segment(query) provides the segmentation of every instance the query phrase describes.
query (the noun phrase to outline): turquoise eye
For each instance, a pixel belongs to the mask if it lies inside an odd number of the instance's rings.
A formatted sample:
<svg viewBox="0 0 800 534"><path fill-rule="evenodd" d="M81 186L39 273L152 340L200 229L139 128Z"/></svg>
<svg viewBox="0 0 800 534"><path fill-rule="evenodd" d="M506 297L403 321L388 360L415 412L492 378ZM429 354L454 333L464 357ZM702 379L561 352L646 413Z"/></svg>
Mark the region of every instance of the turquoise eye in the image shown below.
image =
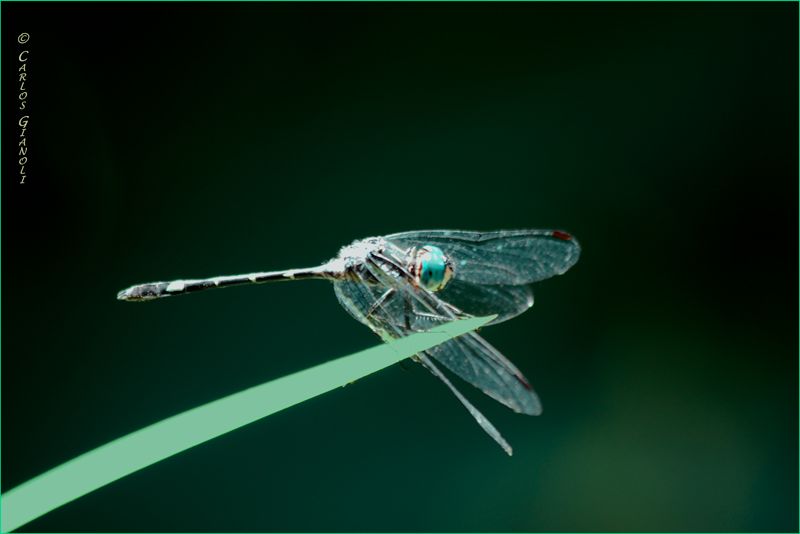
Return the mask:
<svg viewBox="0 0 800 534"><path fill-rule="evenodd" d="M431 291L438 291L444 288L451 278L453 273L452 265L441 249L434 246L423 246L417 253L415 271L417 280L420 285Z"/></svg>

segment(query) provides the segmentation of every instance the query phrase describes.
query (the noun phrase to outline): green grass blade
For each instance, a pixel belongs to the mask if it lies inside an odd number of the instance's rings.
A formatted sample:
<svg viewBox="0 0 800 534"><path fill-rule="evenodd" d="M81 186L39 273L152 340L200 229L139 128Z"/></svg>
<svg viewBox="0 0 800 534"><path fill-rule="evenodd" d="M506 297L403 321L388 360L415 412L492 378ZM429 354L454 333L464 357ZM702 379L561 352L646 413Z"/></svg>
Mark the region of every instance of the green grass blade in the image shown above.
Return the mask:
<svg viewBox="0 0 800 534"><path fill-rule="evenodd" d="M168 418L110 442L46 472L4 493L0 498L1 532L9 532L67 503L130 474L197 445L321 394L354 381L429 348L480 327L492 320L493 316L455 321L347 356L241 391Z"/></svg>

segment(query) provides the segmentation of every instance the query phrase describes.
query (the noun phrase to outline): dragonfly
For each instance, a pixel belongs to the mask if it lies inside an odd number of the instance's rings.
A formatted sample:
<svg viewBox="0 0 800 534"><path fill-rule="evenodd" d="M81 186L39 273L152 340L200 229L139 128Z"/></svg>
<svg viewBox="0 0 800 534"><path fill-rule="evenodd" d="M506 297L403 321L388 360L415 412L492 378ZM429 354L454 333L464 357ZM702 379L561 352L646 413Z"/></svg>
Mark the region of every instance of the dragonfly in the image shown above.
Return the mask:
<svg viewBox="0 0 800 534"><path fill-rule="evenodd" d="M506 230L486 232L455 230L425 230L398 233L358 240L341 248L336 257L316 267L141 284L132 286L118 293L117 298L124 301L146 301L211 289L250 284L311 279L331 280L337 300L351 316L368 327L386 342L451 321L468 317L497 315L488 325L506 321L529 309L534 301L530 284L564 273L578 261L581 249L577 240L569 233L559 230ZM540 401L529 382L516 366L474 331L445 342L412 357L446 385L482 428L511 456L512 448L490 421L462 394L442 371L440 365L515 412L538 416L542 410Z"/></svg>

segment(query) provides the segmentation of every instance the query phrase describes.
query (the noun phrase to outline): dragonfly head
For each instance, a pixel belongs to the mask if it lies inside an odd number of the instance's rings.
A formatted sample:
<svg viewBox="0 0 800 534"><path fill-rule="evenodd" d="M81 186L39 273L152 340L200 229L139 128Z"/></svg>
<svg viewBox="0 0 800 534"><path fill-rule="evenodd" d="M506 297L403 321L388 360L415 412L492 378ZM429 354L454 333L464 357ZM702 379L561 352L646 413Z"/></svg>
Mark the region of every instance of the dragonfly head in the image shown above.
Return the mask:
<svg viewBox="0 0 800 534"><path fill-rule="evenodd" d="M443 252L440 248L430 245L422 247L417 251L413 268L413 273L419 285L433 292L443 289L451 279L454 273L453 263Z"/></svg>

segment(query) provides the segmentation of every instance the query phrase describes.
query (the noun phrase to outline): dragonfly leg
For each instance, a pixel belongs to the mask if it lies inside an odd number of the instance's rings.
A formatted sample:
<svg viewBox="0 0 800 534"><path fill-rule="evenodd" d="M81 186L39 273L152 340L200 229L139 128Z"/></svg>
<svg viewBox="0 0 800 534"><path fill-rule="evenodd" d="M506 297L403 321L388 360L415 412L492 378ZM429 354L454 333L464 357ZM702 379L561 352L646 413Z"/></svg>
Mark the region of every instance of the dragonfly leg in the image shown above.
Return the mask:
<svg viewBox="0 0 800 534"><path fill-rule="evenodd" d="M419 312L415 312L414 315L418 317L431 320L435 320L443 322L451 321L452 318L434 314L430 313Z"/></svg>
<svg viewBox="0 0 800 534"><path fill-rule="evenodd" d="M404 316L405 328L406 332L411 332L411 326L410 319L412 314L414 313L410 299L406 296L404 296Z"/></svg>
<svg viewBox="0 0 800 534"><path fill-rule="evenodd" d="M469 315L458 308L447 302L443 300L442 303L448 310L452 312L458 317L468 317Z"/></svg>
<svg viewBox="0 0 800 534"><path fill-rule="evenodd" d="M394 268L403 276L409 280L415 286L417 285L414 276L409 273L407 269L397 261L387 255L380 252L372 252L371 254L376 258L390 265Z"/></svg>
<svg viewBox="0 0 800 534"><path fill-rule="evenodd" d="M374 302L366 314L366 318L368 318L382 305L386 302L393 296L397 293L394 288L391 288L382 294L380 298Z"/></svg>

